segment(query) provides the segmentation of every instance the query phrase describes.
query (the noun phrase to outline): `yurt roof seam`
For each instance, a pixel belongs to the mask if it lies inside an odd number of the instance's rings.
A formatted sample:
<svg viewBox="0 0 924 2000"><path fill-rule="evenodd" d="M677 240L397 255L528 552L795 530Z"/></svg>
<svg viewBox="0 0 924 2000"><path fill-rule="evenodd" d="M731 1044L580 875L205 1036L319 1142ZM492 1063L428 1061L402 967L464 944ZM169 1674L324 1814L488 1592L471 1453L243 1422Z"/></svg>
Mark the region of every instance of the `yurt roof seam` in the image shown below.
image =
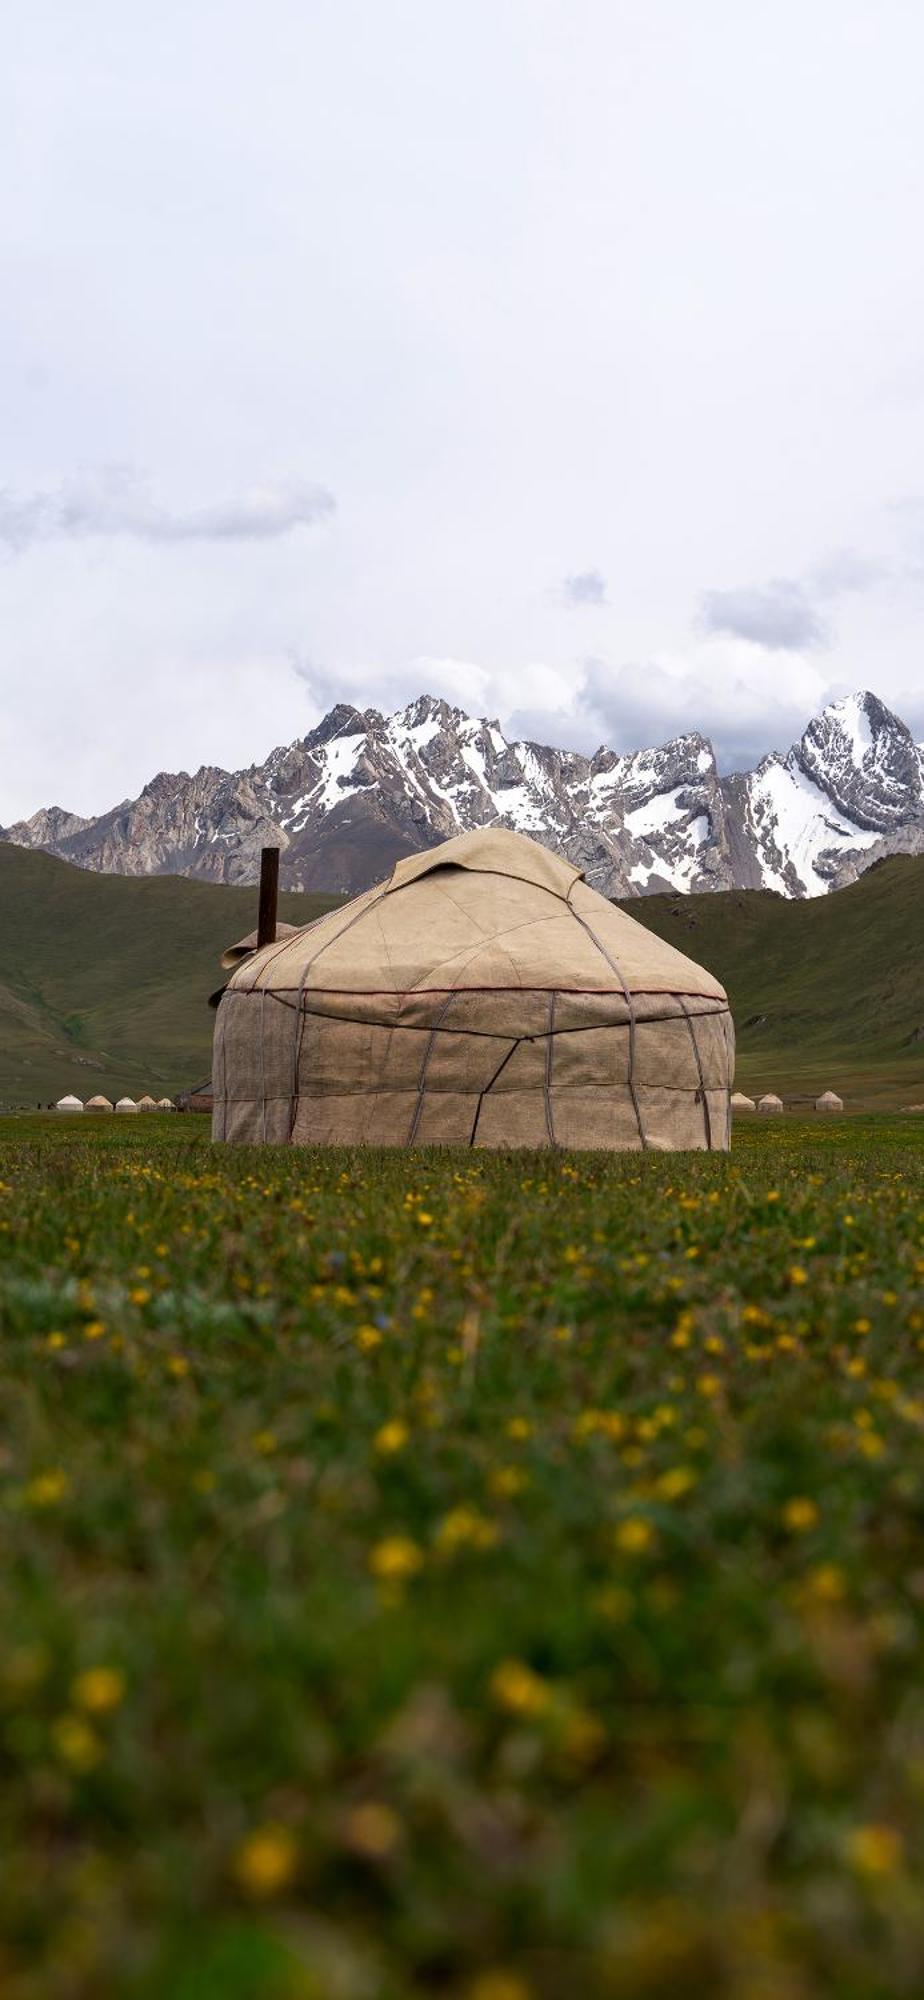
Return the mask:
<svg viewBox="0 0 924 2000"><path fill-rule="evenodd" d="M335 941L331 939L325 941L306 963L298 989L297 1011L293 1044L293 1069L292 1112L289 1137L291 1144L296 1120L300 1095L299 1088L299 1070L304 1021L302 1000L309 971L329 943ZM385 894L383 889L379 896L370 904L363 905L337 935L338 940L348 932L368 910L374 910Z"/></svg>

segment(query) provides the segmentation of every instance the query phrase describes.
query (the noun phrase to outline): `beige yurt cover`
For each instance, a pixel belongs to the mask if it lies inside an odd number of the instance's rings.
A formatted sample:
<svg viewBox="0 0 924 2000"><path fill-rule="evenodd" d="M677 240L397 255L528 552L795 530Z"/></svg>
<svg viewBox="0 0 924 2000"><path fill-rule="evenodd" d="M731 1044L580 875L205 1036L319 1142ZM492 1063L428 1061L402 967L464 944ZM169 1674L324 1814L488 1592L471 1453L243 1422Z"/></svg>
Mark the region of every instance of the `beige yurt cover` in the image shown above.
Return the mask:
<svg viewBox="0 0 924 2000"><path fill-rule="evenodd" d="M172 1111L176 1108L173 1102L170 1098L164 1097L157 1101L156 1109L163 1111Z"/></svg>
<svg viewBox="0 0 924 2000"><path fill-rule="evenodd" d="M105 1113L111 1113L114 1107L111 1101L103 1095L98 1094L90 1098L86 1103L85 1108L86 1112Z"/></svg>
<svg viewBox="0 0 924 2000"><path fill-rule="evenodd" d="M245 960L232 975L218 1009L215 1028L213 1137L218 1140L306 1144L453 1145L486 1147L727 1148L734 1035L725 992L712 976L587 887L578 869L521 835L490 827L397 862L388 881Z"/></svg>
<svg viewBox="0 0 924 2000"><path fill-rule="evenodd" d="M756 1108L755 1100L745 1094L738 1092L733 1092L730 1100L732 1112L754 1112Z"/></svg>
<svg viewBox="0 0 924 2000"><path fill-rule="evenodd" d="M844 1105L842 1098L832 1091L827 1090L815 1101L815 1108L817 1112L838 1113L843 1111Z"/></svg>
<svg viewBox="0 0 924 2000"><path fill-rule="evenodd" d="M84 1106L82 1101L75 1095L68 1094L58 1100L55 1109L60 1112L70 1113L83 1112Z"/></svg>
<svg viewBox="0 0 924 2000"><path fill-rule="evenodd" d="M119 1099L115 1106L115 1112L124 1114L135 1113L139 1112L139 1105L128 1096Z"/></svg>
<svg viewBox="0 0 924 2000"><path fill-rule="evenodd" d="M779 1096L773 1093L767 1093L758 1100L757 1112L766 1115L778 1115L783 1113L783 1104Z"/></svg>
<svg viewBox="0 0 924 2000"><path fill-rule="evenodd" d="M148 1094L143 1094L137 1102L137 1108L139 1112L147 1112L155 1110L157 1107L156 1101Z"/></svg>

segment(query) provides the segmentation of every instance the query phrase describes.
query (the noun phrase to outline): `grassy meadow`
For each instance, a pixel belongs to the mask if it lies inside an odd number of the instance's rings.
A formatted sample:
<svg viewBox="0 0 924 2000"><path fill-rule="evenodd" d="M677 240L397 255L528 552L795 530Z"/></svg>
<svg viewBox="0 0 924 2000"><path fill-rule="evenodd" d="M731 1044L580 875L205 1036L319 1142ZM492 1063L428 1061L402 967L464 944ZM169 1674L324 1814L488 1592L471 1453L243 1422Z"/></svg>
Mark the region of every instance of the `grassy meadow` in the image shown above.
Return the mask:
<svg viewBox="0 0 924 2000"><path fill-rule="evenodd" d="M26 1118L0 1123L0 1489L5 1557L0 1574L0 1989L7 2000L668 2000L912 2000L924 1990L924 1125L909 1116L770 1125L738 1131L731 1157L210 1151L205 1122L192 1117L86 1125Z"/></svg>

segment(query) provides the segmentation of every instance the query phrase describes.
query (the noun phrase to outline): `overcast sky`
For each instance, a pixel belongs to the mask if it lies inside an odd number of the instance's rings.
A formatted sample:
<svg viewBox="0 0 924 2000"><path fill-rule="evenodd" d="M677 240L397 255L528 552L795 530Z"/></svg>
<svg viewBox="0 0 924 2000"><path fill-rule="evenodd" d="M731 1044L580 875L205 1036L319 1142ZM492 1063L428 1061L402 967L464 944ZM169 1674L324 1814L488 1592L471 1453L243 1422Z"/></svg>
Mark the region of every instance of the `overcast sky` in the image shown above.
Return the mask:
<svg viewBox="0 0 924 2000"><path fill-rule="evenodd" d="M389 708L426 689L548 741L635 748L696 725L713 734L727 768L789 742L830 695L869 685L924 735L924 117L924 14L918 0L434 0L166 0L143 10L119 0L32 0L18 9L0 74L0 608L5 705L0 823L52 802L94 812L135 791L158 769L247 763L305 732L335 698Z"/></svg>

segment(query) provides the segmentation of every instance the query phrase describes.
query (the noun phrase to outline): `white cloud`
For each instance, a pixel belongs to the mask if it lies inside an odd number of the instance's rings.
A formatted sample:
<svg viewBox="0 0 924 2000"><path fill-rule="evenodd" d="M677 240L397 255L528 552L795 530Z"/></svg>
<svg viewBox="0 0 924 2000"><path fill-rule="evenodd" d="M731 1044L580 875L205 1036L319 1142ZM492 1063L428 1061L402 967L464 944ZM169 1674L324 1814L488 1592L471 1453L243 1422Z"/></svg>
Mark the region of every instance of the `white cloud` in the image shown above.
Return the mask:
<svg viewBox="0 0 924 2000"><path fill-rule="evenodd" d="M22 552L34 543L61 539L124 536L152 543L266 541L329 518L335 507L333 496L320 486L298 481L279 481L258 485L225 501L186 511L167 508L154 500L145 477L130 466L104 466L83 470L54 488L23 494L0 489L0 539L11 551Z"/></svg>

